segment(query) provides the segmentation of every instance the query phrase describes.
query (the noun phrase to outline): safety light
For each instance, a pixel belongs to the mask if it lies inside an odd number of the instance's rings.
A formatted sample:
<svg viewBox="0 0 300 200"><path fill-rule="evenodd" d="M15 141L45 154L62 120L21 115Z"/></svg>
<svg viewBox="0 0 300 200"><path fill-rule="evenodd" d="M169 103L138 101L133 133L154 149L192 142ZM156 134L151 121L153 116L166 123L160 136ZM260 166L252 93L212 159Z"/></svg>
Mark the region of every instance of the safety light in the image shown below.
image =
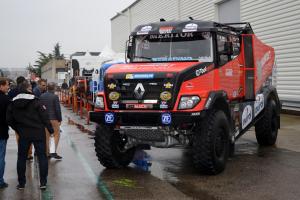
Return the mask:
<svg viewBox="0 0 300 200"><path fill-rule="evenodd" d="M195 107L200 101L200 97L196 96L182 96L180 100L180 102L178 108L180 110L191 109Z"/></svg>

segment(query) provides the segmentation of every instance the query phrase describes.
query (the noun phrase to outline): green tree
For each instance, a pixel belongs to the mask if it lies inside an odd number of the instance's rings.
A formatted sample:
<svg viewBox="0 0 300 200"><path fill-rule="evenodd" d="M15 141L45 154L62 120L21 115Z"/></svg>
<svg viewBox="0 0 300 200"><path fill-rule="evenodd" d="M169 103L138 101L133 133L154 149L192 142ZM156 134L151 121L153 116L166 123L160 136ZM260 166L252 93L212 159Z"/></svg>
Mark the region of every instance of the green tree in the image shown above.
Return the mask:
<svg viewBox="0 0 300 200"><path fill-rule="evenodd" d="M38 55L38 59L35 61L35 65L34 65L36 68L36 73L40 78L41 76L41 70L44 65L46 65L49 61L53 59L53 55L52 54L48 54L48 55L40 51L37 51Z"/></svg>
<svg viewBox="0 0 300 200"><path fill-rule="evenodd" d="M64 59L64 55L60 53L62 52L60 52L61 46L60 47L59 43L56 43L54 47L53 54L54 58L60 60L60 59Z"/></svg>

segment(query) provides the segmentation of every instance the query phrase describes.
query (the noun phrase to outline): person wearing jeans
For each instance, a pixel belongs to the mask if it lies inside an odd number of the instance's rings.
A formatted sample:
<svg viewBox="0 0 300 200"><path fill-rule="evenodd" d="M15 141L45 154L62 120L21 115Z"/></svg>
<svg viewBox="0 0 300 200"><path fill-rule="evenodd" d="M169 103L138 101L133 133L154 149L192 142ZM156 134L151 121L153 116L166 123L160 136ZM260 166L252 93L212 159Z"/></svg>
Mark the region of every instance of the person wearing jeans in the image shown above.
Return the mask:
<svg viewBox="0 0 300 200"><path fill-rule="evenodd" d="M8 80L4 78L0 78L0 189L5 188L9 185L4 181L5 160L6 150L7 140L9 136L8 133L8 125L6 121L6 111L9 103L9 99L7 95L8 90L9 88L9 84Z"/></svg>
<svg viewBox="0 0 300 200"><path fill-rule="evenodd" d="M40 179L40 189L44 190L46 188L48 172L48 161L46 153L46 139L45 126L51 134L55 133L51 124L44 106L40 103L39 99L34 96L31 91L31 86L28 81L24 81L20 86L20 92L13 100L8 107L6 117L8 123L13 129L19 133L18 156L17 163L17 167L19 186L18 184L17 189L22 190L25 188L26 180L25 171L26 173L26 162L27 154L29 147L31 143L33 144L37 153L39 163Z"/></svg>

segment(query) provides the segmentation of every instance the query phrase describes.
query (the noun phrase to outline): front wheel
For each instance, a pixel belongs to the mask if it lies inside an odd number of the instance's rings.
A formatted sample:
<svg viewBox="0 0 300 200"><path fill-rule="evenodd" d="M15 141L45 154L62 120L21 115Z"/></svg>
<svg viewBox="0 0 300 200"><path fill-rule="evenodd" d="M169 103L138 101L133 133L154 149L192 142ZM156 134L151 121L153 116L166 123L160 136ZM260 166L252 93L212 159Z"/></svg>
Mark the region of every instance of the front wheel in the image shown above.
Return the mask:
<svg viewBox="0 0 300 200"><path fill-rule="evenodd" d="M120 168L128 166L129 164L132 160L134 156L135 152L135 148L128 149L124 149L125 146L127 142L127 137L122 135L117 131L113 130L112 128L101 125L96 129L95 136L95 149L98 159L102 165L108 168Z"/></svg>
<svg viewBox="0 0 300 200"><path fill-rule="evenodd" d="M275 144L276 143L279 126L277 118L276 102L272 99L270 99L267 104L265 110L262 117L255 125L256 138L259 145L266 146L270 146Z"/></svg>
<svg viewBox="0 0 300 200"><path fill-rule="evenodd" d="M197 130L194 134L193 149L193 158L195 167L201 171L207 174L217 174L223 171L225 167L229 152L229 130L230 132L228 121L226 116L223 111L212 110L204 120L198 125Z"/></svg>

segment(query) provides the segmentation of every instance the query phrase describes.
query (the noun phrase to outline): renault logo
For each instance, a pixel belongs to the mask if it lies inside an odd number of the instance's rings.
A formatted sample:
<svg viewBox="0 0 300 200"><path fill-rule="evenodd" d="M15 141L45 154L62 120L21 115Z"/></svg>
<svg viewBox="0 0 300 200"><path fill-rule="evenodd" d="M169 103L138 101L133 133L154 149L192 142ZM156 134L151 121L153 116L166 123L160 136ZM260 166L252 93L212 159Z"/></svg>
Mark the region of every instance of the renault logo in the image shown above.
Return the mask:
<svg viewBox="0 0 300 200"><path fill-rule="evenodd" d="M134 94L137 100L138 99L142 99L145 92L144 85L143 87L142 83L138 83L135 88L134 90Z"/></svg>

